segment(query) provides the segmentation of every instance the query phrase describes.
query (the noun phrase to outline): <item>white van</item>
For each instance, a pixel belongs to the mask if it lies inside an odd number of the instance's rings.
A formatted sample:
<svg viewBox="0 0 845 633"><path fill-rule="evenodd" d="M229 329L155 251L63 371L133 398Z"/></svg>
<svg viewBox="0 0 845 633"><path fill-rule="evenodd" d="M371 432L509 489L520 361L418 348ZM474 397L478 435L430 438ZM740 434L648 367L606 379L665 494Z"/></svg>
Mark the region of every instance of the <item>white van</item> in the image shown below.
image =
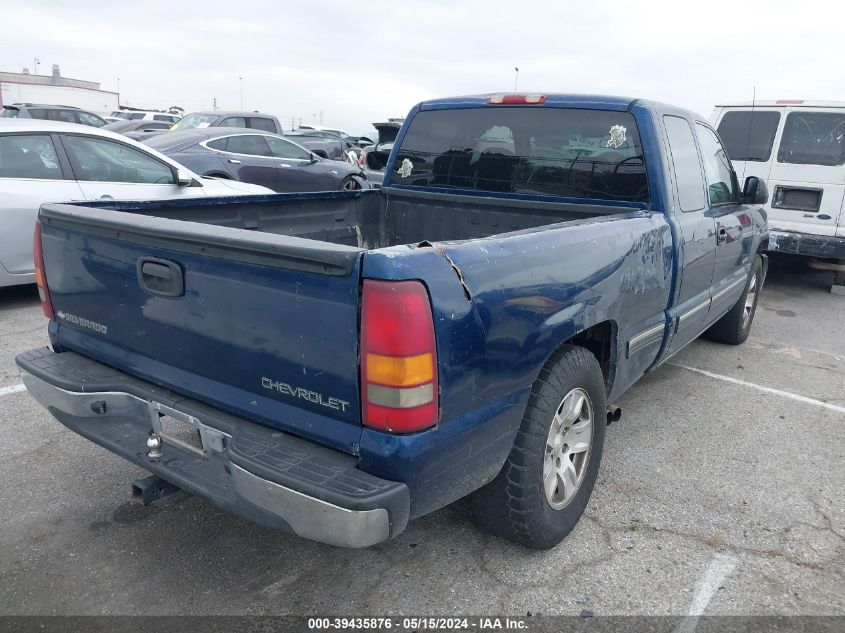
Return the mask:
<svg viewBox="0 0 845 633"><path fill-rule="evenodd" d="M810 263L815 266L835 270L835 286L845 286L845 102L779 100L716 106L711 118L722 139L739 178L755 176L766 180L771 197L766 206L770 229L769 250L804 255L826 261Z"/></svg>

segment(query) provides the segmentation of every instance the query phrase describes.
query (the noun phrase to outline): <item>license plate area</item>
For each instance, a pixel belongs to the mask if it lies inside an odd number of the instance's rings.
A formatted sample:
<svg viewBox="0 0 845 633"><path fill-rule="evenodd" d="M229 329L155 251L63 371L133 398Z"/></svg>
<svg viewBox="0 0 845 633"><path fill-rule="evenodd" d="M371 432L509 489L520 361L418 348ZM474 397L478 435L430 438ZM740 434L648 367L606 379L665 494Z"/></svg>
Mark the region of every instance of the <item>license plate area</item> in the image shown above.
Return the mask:
<svg viewBox="0 0 845 633"><path fill-rule="evenodd" d="M186 449L202 454L205 452L199 428L187 422L175 418L169 415L159 413L159 419L160 429L159 434L165 442L176 444Z"/></svg>
<svg viewBox="0 0 845 633"><path fill-rule="evenodd" d="M199 455L207 455L209 451L217 453L225 453L227 442L232 438L229 434L204 424L196 417L156 402L151 402L150 418L153 431L159 435L164 443L172 444Z"/></svg>

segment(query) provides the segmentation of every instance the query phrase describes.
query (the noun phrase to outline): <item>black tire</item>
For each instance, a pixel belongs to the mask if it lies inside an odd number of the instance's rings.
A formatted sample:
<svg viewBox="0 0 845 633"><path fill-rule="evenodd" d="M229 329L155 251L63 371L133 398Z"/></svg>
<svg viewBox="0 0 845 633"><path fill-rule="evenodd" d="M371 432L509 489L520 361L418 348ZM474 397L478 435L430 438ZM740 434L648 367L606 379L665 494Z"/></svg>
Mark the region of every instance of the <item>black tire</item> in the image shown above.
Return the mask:
<svg viewBox="0 0 845 633"><path fill-rule="evenodd" d="M356 190L360 190L364 188L363 181L359 178L354 175L349 175L344 178L340 183L339 188L342 191L346 190L349 191Z"/></svg>
<svg viewBox="0 0 845 633"><path fill-rule="evenodd" d="M534 549L547 549L555 546L573 529L584 511L593 489L601 461L606 425L606 397L603 375L595 356L584 348L565 345L547 362L533 386L531 396L512 450L502 469L495 479L471 495L471 503L477 524L486 531ZM574 495L559 509L554 509L544 487L544 470L547 466L547 456L553 456L547 445L554 420L569 393L585 391L592 406L591 444L581 468L582 472Z"/></svg>
<svg viewBox="0 0 845 633"><path fill-rule="evenodd" d="M747 339L752 325L763 282L763 274L762 257L756 255L745 289L735 305L705 332L705 337L712 341L734 345L739 345ZM750 310L746 318L746 301L749 297L749 293L753 293Z"/></svg>

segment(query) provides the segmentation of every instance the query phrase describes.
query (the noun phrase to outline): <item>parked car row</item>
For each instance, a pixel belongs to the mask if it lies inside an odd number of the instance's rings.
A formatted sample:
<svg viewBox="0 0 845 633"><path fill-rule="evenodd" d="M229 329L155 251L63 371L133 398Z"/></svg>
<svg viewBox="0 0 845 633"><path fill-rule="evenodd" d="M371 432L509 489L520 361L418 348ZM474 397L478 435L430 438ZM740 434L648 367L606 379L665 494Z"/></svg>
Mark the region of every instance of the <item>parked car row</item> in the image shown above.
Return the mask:
<svg viewBox="0 0 845 633"><path fill-rule="evenodd" d="M0 233L0 287L34 282L31 236L40 205L52 201L79 201L103 199L126 200L143 200L273 193L270 189L250 183L206 177L196 173L155 150L116 133L75 124L21 118L16 120L0 119L0 212L3 218L3 229Z"/></svg>
<svg viewBox="0 0 845 633"><path fill-rule="evenodd" d="M95 127L102 127L108 122L98 115L72 106L55 105L28 103L14 103L16 104L3 105L2 118L35 119L74 123Z"/></svg>
<svg viewBox="0 0 845 633"><path fill-rule="evenodd" d="M199 174L257 184L279 192L291 192L363 189L367 186L366 179L358 165L324 158L286 137L258 130L232 127L209 127L170 132L146 139L145 143L149 146Z"/></svg>

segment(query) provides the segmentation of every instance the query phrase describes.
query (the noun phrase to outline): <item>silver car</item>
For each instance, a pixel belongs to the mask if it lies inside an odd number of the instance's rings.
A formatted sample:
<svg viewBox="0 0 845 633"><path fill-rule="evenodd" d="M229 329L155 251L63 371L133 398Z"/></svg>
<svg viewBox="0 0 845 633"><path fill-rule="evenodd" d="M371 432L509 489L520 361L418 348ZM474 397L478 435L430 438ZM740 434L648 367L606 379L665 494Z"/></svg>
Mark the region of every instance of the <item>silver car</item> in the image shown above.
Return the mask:
<svg viewBox="0 0 845 633"><path fill-rule="evenodd" d="M158 152L118 134L87 126L31 119L0 119L0 278L0 287L34 282L32 234L41 203L104 199L131 200L260 194L272 194L271 190L258 185L201 177Z"/></svg>

